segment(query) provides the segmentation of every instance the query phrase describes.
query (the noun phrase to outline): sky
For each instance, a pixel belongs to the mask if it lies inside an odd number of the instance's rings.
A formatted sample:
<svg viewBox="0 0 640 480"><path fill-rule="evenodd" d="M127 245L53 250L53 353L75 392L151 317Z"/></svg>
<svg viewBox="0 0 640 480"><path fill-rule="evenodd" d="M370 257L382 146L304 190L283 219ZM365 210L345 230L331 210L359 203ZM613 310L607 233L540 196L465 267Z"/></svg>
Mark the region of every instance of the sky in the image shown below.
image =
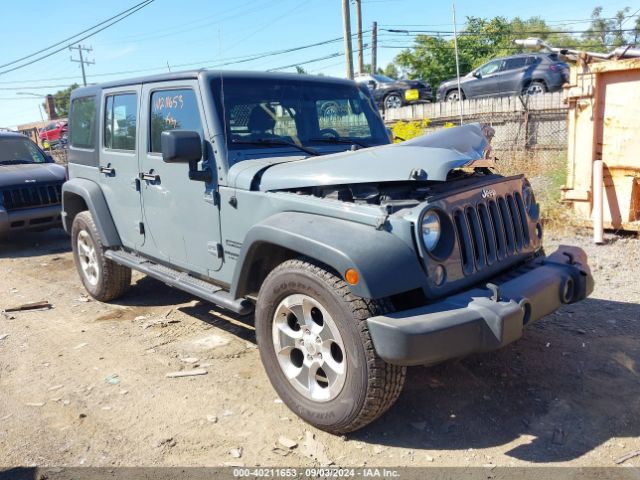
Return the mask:
<svg viewBox="0 0 640 480"><path fill-rule="evenodd" d="M87 82L91 83L156 73L204 67L240 70L263 70L286 67L281 71L295 71L294 65L299 64L309 73L345 77L344 56L337 56L343 51L342 34L341 0L155 0L151 4L111 27L82 42L93 50L86 56L96 63L86 66ZM136 4L141 0L113 0L109 1L73 0L44 1L32 0L26 2L6 2L2 8L3 27L0 31L0 66L59 42ZM13 128L17 125L40 120L41 96L55 92L75 82L82 84L80 65L69 60L72 52L66 49L31 65L0 75L0 128ZM369 44L371 24L377 20L379 27L378 65L384 67L406 46L412 44L411 37L388 33L384 29L406 29L453 30L451 1L411 0L362 0L364 43ZM638 0L609 1L573 0L541 0L522 2L510 0L456 0L457 25L461 30L467 16L490 18L496 16L529 18L538 14L554 25L573 30L586 29L592 9L599 5L604 8L603 16L610 17L627 5L634 11L640 8ZM267 55L276 51L334 40L335 41L287 53ZM370 49L365 48L365 63L370 63ZM355 33L355 8L352 6L352 28ZM19 64L0 69L0 73Z"/></svg>

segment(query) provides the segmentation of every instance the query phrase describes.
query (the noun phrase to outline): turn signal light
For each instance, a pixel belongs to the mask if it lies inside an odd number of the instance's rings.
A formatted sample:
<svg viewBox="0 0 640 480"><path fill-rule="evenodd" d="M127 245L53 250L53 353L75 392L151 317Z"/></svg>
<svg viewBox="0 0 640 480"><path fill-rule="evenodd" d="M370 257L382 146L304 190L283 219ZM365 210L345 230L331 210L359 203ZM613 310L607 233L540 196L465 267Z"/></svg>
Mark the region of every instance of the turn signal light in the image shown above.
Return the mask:
<svg viewBox="0 0 640 480"><path fill-rule="evenodd" d="M351 268L345 271L345 281L351 285L355 285L357 284L359 280L359 275L358 273L355 269Z"/></svg>

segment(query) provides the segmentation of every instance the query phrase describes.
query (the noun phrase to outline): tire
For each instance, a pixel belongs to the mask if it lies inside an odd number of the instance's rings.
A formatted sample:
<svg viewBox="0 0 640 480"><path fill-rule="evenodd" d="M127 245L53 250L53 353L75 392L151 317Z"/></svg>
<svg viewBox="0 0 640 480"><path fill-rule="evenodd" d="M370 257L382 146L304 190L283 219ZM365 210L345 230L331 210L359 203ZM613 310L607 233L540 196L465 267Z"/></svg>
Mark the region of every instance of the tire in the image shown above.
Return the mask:
<svg viewBox="0 0 640 480"><path fill-rule="evenodd" d="M346 282L324 267L303 259L294 259L282 263L271 272L263 283L258 296L255 315L257 340L263 365L274 388L285 404L302 419L318 428L334 434L341 434L354 431L377 419L393 405L402 391L407 367L386 364L375 352L366 321L370 317L392 310L387 302L368 300L352 294ZM285 369L292 379L288 380Z"/></svg>
<svg viewBox="0 0 640 480"><path fill-rule="evenodd" d="M385 110L387 109L398 108L402 107L404 103L401 95L397 92L393 92L386 95L383 101L383 105Z"/></svg>
<svg viewBox="0 0 640 480"><path fill-rule="evenodd" d="M120 265L105 257L105 250L90 212L84 211L77 214L73 221L71 234L74 263L85 288L90 295L97 300L105 302L118 298L129 288L131 281L131 269Z"/></svg>
<svg viewBox="0 0 640 480"><path fill-rule="evenodd" d="M454 101L458 101L459 99L458 91L459 90L456 89L448 91L445 97L445 101L449 102ZM465 97L465 96L463 92L461 91L461 97L464 101Z"/></svg>
<svg viewBox="0 0 640 480"><path fill-rule="evenodd" d="M525 91L525 94L529 95L533 95L547 92L547 88L545 83L542 81L532 81L528 86Z"/></svg>

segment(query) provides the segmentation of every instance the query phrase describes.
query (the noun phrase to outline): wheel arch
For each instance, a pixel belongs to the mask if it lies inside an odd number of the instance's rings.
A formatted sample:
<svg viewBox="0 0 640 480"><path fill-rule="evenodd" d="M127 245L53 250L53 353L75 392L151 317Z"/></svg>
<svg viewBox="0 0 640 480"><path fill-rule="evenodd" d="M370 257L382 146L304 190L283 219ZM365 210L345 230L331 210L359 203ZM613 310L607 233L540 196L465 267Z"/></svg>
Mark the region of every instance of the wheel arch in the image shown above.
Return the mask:
<svg viewBox="0 0 640 480"><path fill-rule="evenodd" d="M389 232L349 221L296 212L285 212L272 216L251 228L245 238L236 267L231 285L231 295L236 298L257 293L264 279L275 266L289 259L303 256L325 265L343 279L347 269L354 268L358 271L360 279L357 284L349 286L354 294L364 298L380 299L421 287L425 279L415 252L398 237Z"/></svg>
<svg viewBox="0 0 640 480"><path fill-rule="evenodd" d="M444 97L445 101L446 99L446 98L450 93L454 91L458 91L458 87L456 86L448 88L445 92ZM466 95L463 88L461 86L460 91L461 94L463 99L466 99Z"/></svg>
<svg viewBox="0 0 640 480"><path fill-rule="evenodd" d="M63 184L62 193L62 216L63 226L66 232L70 234L75 216L82 211L89 210L92 215L95 224L102 241L105 246L112 247L121 245L121 240L114 223L106 201L100 187L93 181L86 179L79 179L75 178L68 181Z"/></svg>

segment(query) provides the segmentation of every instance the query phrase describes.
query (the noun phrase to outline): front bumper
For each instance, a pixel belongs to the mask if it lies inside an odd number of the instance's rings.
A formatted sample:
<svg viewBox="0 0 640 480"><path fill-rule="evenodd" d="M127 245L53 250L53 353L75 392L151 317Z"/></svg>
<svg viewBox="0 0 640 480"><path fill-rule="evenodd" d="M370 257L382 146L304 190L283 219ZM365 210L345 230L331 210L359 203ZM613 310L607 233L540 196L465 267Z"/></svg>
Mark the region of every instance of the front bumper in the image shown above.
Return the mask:
<svg viewBox="0 0 640 480"><path fill-rule="evenodd" d="M7 211L0 207L0 234L24 230L34 230L47 229L61 226L61 204L55 204L46 206Z"/></svg>
<svg viewBox="0 0 640 480"><path fill-rule="evenodd" d="M368 324L376 353L388 363L400 365L432 364L473 353L494 350L521 338L524 325L537 320L557 310L562 304L571 303L584 299L593 291L594 284L584 251L578 247L562 246L548 257L539 257L520 267L516 272L510 271L507 280L497 279L485 288L477 288L447 298L439 302L413 309L370 318Z"/></svg>

